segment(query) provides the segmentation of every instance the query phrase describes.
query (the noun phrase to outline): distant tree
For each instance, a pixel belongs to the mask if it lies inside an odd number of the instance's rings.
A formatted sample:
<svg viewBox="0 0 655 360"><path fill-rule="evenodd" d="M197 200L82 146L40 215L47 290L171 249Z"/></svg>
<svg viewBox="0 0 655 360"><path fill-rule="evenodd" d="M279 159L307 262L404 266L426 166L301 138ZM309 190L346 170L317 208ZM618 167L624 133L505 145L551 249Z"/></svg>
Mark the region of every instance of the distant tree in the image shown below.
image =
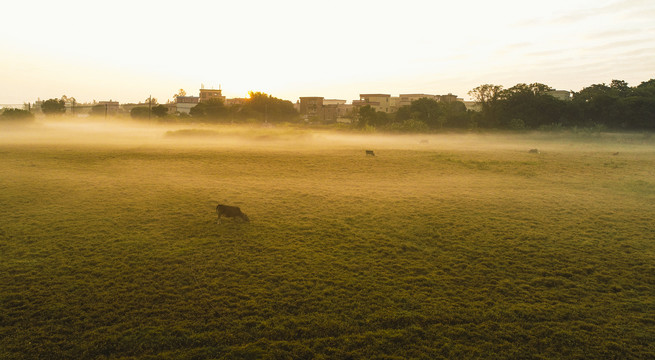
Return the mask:
<svg viewBox="0 0 655 360"><path fill-rule="evenodd" d="M392 124L388 128L388 130L397 132L420 133L429 132L429 127L422 121L417 120L413 119L407 119L400 122L396 122Z"/></svg>
<svg viewBox="0 0 655 360"><path fill-rule="evenodd" d="M624 120L621 115L621 111L619 107L619 91L603 83L601 84L593 84L587 87L583 88L580 92L574 93L573 99L574 105L580 109L580 118L576 121L576 125L588 126L596 124L601 124L613 128L620 127Z"/></svg>
<svg viewBox="0 0 655 360"><path fill-rule="evenodd" d="M197 105L190 109L190 115L195 118L199 118L207 120L214 121L222 120L227 118L228 111L221 99L213 98L206 101L198 103Z"/></svg>
<svg viewBox="0 0 655 360"><path fill-rule="evenodd" d="M407 105L405 105L400 107L397 111L395 115L395 122L401 123L402 122L411 119L411 106Z"/></svg>
<svg viewBox="0 0 655 360"><path fill-rule="evenodd" d="M501 92L503 87L500 85L485 84L479 86L468 92L468 94L474 98L476 102L480 103L484 106L488 106L500 98Z"/></svg>
<svg viewBox="0 0 655 360"><path fill-rule="evenodd" d="M379 127L387 125L391 122L388 114L384 112L379 111L375 111L375 116L372 122L368 123L371 125L376 126L374 127Z"/></svg>
<svg viewBox="0 0 655 360"><path fill-rule="evenodd" d="M438 101L428 98L421 98L411 102L410 108L413 119L421 121L425 123L432 128L442 128L444 120L442 110Z"/></svg>
<svg viewBox="0 0 655 360"><path fill-rule="evenodd" d="M253 116L259 118L260 120L273 122L290 121L297 121L298 117L298 113L294 107L293 103L289 101L277 98L262 92L257 92L249 91L249 97L241 108L241 113L245 116Z"/></svg>
<svg viewBox="0 0 655 360"><path fill-rule="evenodd" d="M637 129L651 130L655 130L655 79L642 82L640 85L629 89L630 96L620 99L621 107L623 110L623 118L626 119L626 127Z"/></svg>
<svg viewBox="0 0 655 360"><path fill-rule="evenodd" d="M357 120L355 124L357 128L364 128L368 125L372 126L375 122L376 118L376 111L370 105L360 106L357 115Z"/></svg>
<svg viewBox="0 0 655 360"><path fill-rule="evenodd" d="M168 107L164 105L156 105L158 106L153 106L151 110L152 115L154 115L160 118L162 118L166 116L168 112Z"/></svg>
<svg viewBox="0 0 655 360"><path fill-rule="evenodd" d="M625 97L630 96L632 92L632 88L630 87L626 81L620 80L612 80L612 81L609 88L613 90L614 94L620 97Z"/></svg>
<svg viewBox="0 0 655 360"><path fill-rule="evenodd" d="M69 97L65 95L62 95L60 99L61 100L65 102L63 103L70 103L74 104L76 103L76 99L73 97Z"/></svg>
<svg viewBox="0 0 655 360"><path fill-rule="evenodd" d="M648 130L655 130L655 96L633 96L619 100L622 111L622 117L625 122L622 127L633 129Z"/></svg>
<svg viewBox="0 0 655 360"><path fill-rule="evenodd" d="M54 99L50 99L43 102L41 106L42 112L47 115L55 115L64 114L66 110L65 104L65 100Z"/></svg>
<svg viewBox="0 0 655 360"><path fill-rule="evenodd" d="M9 108L11 109L5 109L0 116L0 120L5 121L30 121L34 119L34 115L30 112L26 110Z"/></svg>
<svg viewBox="0 0 655 360"><path fill-rule="evenodd" d="M497 114L497 102L500 100L503 87L499 85L485 84L477 87L467 93L474 98L477 103L481 104L482 108L482 117L483 123L481 125L488 127L493 127L497 126L499 122Z"/></svg>
<svg viewBox="0 0 655 360"><path fill-rule="evenodd" d="M655 96L655 79L651 79L643 82L634 89L637 95L642 96Z"/></svg>
<svg viewBox="0 0 655 360"><path fill-rule="evenodd" d="M135 107L130 110L130 116L135 119L147 119L149 118L150 110L147 106L141 106L139 107Z"/></svg>
<svg viewBox="0 0 655 360"><path fill-rule="evenodd" d="M183 97L187 95L185 90L183 89L179 89L178 93L173 96L174 100L175 99L178 97Z"/></svg>
<svg viewBox="0 0 655 360"><path fill-rule="evenodd" d="M89 114L90 116L97 117L105 116L107 111L107 109L106 105L101 104L97 104L92 107Z"/></svg>
<svg viewBox="0 0 655 360"><path fill-rule="evenodd" d="M494 104L494 112L499 120L502 127L516 130L526 128L537 128L544 125L550 125L556 123L561 123L566 117L566 111L567 103L552 96L548 95L549 91L553 90L550 86L539 83L527 84L521 83L502 91L499 98Z"/></svg>
<svg viewBox="0 0 655 360"><path fill-rule="evenodd" d="M520 83L508 89L502 90L499 95L499 99L507 98L519 94L543 95L550 91L554 89L549 86L541 83L534 83L530 84Z"/></svg>
<svg viewBox="0 0 655 360"><path fill-rule="evenodd" d="M467 128L470 124L470 116L464 103L460 101L453 101L451 102L440 102L439 105L442 115L444 118L441 123L442 127L455 128Z"/></svg>

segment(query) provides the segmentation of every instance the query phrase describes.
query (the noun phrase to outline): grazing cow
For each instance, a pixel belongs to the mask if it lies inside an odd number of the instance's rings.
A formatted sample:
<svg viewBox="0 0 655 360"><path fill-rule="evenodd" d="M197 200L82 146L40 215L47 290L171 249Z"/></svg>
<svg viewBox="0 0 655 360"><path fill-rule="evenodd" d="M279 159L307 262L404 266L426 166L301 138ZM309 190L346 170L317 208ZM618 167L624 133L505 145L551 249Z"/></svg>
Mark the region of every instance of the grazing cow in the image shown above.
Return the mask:
<svg viewBox="0 0 655 360"><path fill-rule="evenodd" d="M538 154L541 152L537 149L531 149L530 148L529 153L533 153Z"/></svg>
<svg viewBox="0 0 655 360"><path fill-rule="evenodd" d="M612 154L615 156L619 155L619 152L616 152Z"/></svg>
<svg viewBox="0 0 655 360"><path fill-rule="evenodd" d="M241 211L239 207L218 204L216 209L218 216L217 224L220 224L220 220L222 216L229 217L227 218L234 217L238 217L242 219L247 222L249 222L249 217Z"/></svg>
<svg viewBox="0 0 655 360"><path fill-rule="evenodd" d="M372 156L376 156L373 150L365 150L366 155L369 156L369 155Z"/></svg>

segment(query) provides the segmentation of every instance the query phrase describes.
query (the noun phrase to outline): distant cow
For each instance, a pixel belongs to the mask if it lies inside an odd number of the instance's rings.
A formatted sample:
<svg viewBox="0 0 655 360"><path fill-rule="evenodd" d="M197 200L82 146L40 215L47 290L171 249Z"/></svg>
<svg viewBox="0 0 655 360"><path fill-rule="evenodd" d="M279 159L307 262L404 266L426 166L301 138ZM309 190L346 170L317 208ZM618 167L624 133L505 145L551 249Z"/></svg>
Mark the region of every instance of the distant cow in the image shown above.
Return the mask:
<svg viewBox="0 0 655 360"><path fill-rule="evenodd" d="M529 153L533 153L538 154L541 152L537 149L531 149L530 148Z"/></svg>
<svg viewBox="0 0 655 360"><path fill-rule="evenodd" d="M220 220L222 216L229 217L227 218L234 217L238 217L242 219L247 222L249 222L249 217L241 211L239 207L218 204L216 208L217 213L218 217L217 223L220 224Z"/></svg>
<svg viewBox="0 0 655 360"><path fill-rule="evenodd" d="M372 156L376 156L373 150L365 150L366 155L369 156L369 155Z"/></svg>

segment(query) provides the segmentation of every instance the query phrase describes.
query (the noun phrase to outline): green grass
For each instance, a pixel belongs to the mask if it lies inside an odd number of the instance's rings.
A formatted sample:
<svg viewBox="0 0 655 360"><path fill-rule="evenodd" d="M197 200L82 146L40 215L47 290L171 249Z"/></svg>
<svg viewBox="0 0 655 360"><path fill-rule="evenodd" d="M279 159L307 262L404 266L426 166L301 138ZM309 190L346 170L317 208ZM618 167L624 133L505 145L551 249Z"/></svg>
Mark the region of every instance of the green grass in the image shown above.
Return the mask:
<svg viewBox="0 0 655 360"><path fill-rule="evenodd" d="M499 148L477 138L455 137L464 147L434 138L428 146L388 142L327 146L276 146L177 145L167 140L156 146L114 145L4 144L0 148L0 359L149 359L320 358L330 359L473 358L570 359L655 358L655 154L650 147L621 145L621 154L612 156L619 143L606 141L593 147L522 137ZM253 222L228 219L217 225L213 201L240 206ZM374 144L377 158L363 155ZM541 154L526 153L530 147L540 147Z"/></svg>

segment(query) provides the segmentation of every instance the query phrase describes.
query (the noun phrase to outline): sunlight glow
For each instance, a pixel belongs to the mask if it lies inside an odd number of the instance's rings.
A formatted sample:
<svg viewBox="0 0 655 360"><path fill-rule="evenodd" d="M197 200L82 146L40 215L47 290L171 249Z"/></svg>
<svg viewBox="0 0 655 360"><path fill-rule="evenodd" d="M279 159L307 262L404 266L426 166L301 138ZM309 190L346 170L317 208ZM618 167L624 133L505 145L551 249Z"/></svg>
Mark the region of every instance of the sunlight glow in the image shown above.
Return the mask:
<svg viewBox="0 0 655 360"><path fill-rule="evenodd" d="M249 90L261 91L294 101L300 96L316 95L352 100L365 91L397 94L402 92L453 93L463 96L472 88L483 83L497 83L510 87L518 82L544 82L556 88L578 90L585 86L618 78L633 83L649 79L655 66L655 27L652 21L655 3L631 0L526 2L505 0L496 2L471 1L464 4L427 1L408 1L401 4L385 1L331 2L329 6L316 3L288 0L277 2L253 1L245 3L201 1L188 5L170 1L116 1L108 5L69 0L51 2L30 0L2 5L6 16L0 24L4 47L0 51L0 102L21 102L67 94L86 101L112 98L124 102L135 101L151 94L160 99L170 99L179 87L195 92L201 83L222 85L226 97L241 97Z"/></svg>

